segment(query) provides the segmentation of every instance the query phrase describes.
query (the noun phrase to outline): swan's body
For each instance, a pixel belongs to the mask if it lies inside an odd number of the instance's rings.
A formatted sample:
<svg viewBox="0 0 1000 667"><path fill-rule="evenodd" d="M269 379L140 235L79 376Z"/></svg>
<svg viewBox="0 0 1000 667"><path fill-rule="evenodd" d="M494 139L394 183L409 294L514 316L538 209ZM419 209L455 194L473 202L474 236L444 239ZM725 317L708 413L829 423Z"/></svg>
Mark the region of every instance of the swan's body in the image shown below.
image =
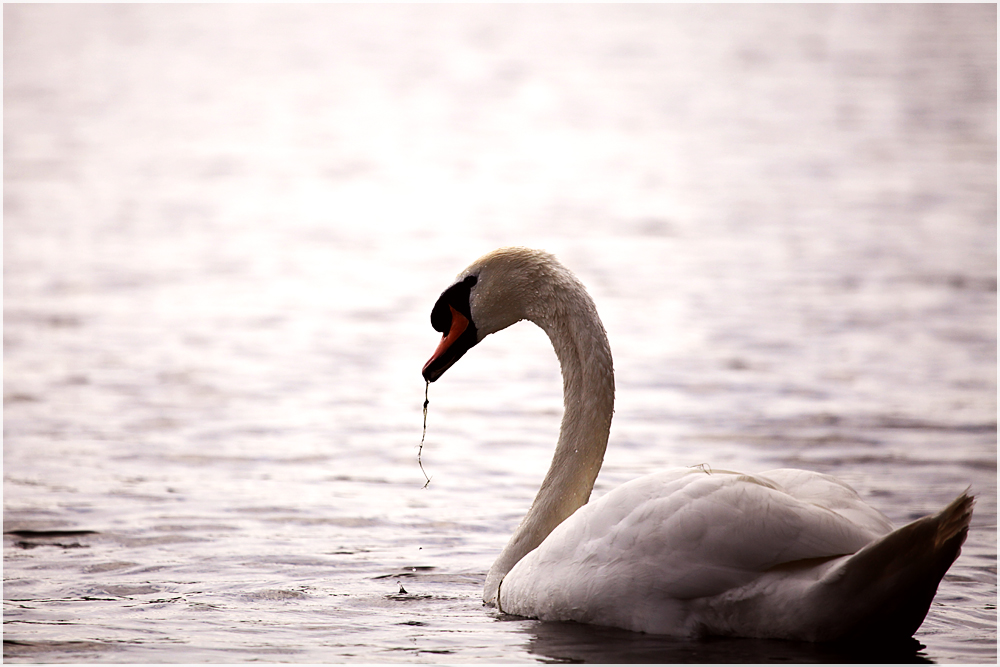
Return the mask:
<svg viewBox="0 0 1000 667"><path fill-rule="evenodd" d="M445 336L422 373L433 382L478 341L524 318L547 331L563 371L565 412L553 461L533 505L488 574L483 601L508 613L548 620L572 620L660 634L684 636L711 634L827 641L862 635L912 636L922 621L943 575L957 556L967 533L974 500L965 493L939 513L894 530L887 517L865 504L851 488L827 475L785 468L753 476L701 467L672 470L641 477L616 489L592 503L587 502L603 460L613 411L614 383L610 348L595 307L582 284L549 254L521 248L508 248L486 255L465 270L434 306L431 324Z"/></svg>

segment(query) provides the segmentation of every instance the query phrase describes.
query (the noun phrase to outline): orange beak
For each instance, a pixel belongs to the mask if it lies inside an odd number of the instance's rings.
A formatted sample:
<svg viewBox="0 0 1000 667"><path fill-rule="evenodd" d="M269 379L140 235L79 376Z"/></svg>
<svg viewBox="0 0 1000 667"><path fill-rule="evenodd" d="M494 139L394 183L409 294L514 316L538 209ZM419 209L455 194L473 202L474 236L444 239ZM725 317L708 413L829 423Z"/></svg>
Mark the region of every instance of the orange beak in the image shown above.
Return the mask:
<svg viewBox="0 0 1000 667"><path fill-rule="evenodd" d="M449 305L451 313L451 325L449 330L442 338L431 358L427 361L422 370L423 374L427 377L428 368L442 357L445 356L451 347L468 328L470 321L453 307ZM449 360L441 371L442 372L461 355L457 355L454 359Z"/></svg>

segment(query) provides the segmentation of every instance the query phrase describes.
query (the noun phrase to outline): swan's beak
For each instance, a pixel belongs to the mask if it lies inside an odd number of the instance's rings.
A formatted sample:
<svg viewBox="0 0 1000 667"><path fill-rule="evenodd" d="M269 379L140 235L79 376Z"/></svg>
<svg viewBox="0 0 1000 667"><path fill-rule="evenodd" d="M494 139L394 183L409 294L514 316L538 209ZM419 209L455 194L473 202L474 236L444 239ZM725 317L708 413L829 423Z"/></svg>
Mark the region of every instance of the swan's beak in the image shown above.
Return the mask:
<svg viewBox="0 0 1000 667"><path fill-rule="evenodd" d="M475 326L468 318L449 305L450 315L450 323L432 357L427 361L422 370L422 374L425 380L429 382L435 381L473 346L478 342Z"/></svg>

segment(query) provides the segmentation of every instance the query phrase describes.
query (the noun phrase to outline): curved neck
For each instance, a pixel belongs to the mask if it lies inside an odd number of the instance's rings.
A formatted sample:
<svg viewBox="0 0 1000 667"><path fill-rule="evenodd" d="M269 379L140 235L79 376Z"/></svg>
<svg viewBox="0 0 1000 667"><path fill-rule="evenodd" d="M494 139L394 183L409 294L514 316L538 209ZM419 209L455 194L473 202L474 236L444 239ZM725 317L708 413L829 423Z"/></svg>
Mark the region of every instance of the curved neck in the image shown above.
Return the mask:
<svg viewBox="0 0 1000 667"><path fill-rule="evenodd" d="M550 467L530 509L488 573L483 600L494 605L501 580L520 559L539 545L553 529L588 501L602 463L608 440L614 405L614 387L613 364L607 337L592 301L581 284L570 276L572 283L557 285L527 308L527 317L547 333L559 360L563 377L564 411L558 442Z"/></svg>

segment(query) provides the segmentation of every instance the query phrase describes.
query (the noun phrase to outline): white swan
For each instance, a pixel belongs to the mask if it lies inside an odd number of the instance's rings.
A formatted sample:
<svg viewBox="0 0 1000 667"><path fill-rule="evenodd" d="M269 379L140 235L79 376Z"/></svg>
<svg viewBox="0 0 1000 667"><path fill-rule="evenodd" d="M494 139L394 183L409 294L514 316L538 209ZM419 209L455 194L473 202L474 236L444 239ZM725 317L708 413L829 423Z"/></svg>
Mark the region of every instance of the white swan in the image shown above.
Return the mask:
<svg viewBox="0 0 1000 667"><path fill-rule="evenodd" d="M550 254L523 248L502 248L477 260L438 298L431 315L432 326L444 336L422 372L428 382L435 381L469 349L488 335L526 318L548 333L563 373L565 411L553 461L532 506L488 574L483 599L503 612L546 620L569 620L677 636L718 635L821 641L911 636L922 622L941 578L961 551L971 518L973 498L965 492L941 512L894 530L886 516L862 502L854 490L830 476L788 468L752 475L696 467L672 470L640 477L587 504L608 442L614 399L612 356L603 326L583 285Z"/></svg>

